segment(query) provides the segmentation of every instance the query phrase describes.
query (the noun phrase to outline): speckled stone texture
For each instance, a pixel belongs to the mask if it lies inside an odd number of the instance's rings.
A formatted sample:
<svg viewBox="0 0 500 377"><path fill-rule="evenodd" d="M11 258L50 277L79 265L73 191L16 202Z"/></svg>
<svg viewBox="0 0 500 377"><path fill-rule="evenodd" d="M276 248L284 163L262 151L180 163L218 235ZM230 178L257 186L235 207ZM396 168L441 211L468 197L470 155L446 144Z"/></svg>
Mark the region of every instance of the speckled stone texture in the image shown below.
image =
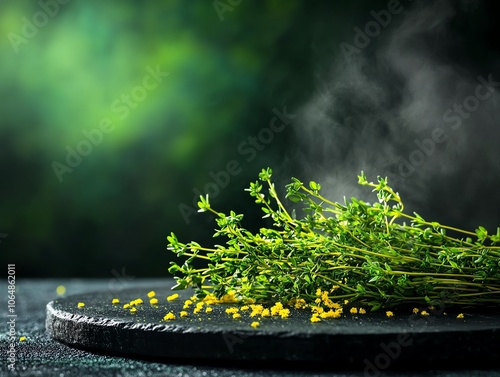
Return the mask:
<svg viewBox="0 0 500 377"><path fill-rule="evenodd" d="M86 293L56 300L47 305L47 330L52 337L67 344L89 350L162 360L210 361L260 363L282 362L315 365L332 364L342 368L359 369L363 364L377 370L389 368L421 368L424 360L427 367L472 367L477 365L490 366L495 365L500 356L500 315L490 310L486 312L466 312L463 319L457 319L454 310L444 315L423 307L432 314L428 317L412 313L412 308L394 309L394 317L388 318L384 312L353 315L348 312L338 319L324 320L319 323L310 323L310 310L292 310L288 320L277 317L261 318L259 328L253 328L249 325L258 318L249 317L249 311L241 312L241 318L233 319L224 309L240 305L228 304L212 305L213 312L194 314L191 306L188 317L180 318L183 302L192 295L193 291L181 291L179 299L167 302L166 297L174 293L169 289L175 282L168 280L161 284L128 289L115 296L108 291ZM145 302L137 307L135 314L124 308L122 304L140 298ZM155 291L160 304L151 306L147 295L148 291ZM178 317L174 320L163 320L164 314L172 312ZM111 302L116 296L122 303L114 306ZM85 307L79 309L78 302L85 302Z"/></svg>
<svg viewBox="0 0 500 377"><path fill-rule="evenodd" d="M299 366L282 363L271 366L231 364L210 361L194 363L187 360L165 361L161 362L100 354L70 347L54 339L45 332L46 306L49 301L60 300L56 293L56 287L63 284L66 288L66 296L94 291L107 292L111 295L121 297L126 288L133 286L143 292L154 286L162 287L165 282L140 279L127 280L116 277L99 280L65 279L29 280L18 276L16 288L16 309L17 317L16 326L17 336L26 336L26 342L16 344L16 372L7 371L4 361L9 342L4 325L0 331L0 355L2 359L0 366L0 376L44 377L49 376L65 377L72 376L112 377L125 376L157 377L162 376L183 377L228 376L249 377L263 376L268 377L328 376L333 377L365 377L376 376L407 377L500 377L500 366L488 369L478 361L472 368L451 370L441 369L430 369L423 357L420 370L395 371L391 365L374 371L364 363L354 370L346 371L333 363L328 366L329 370L314 370L316 363ZM0 306L3 319L6 323L7 294L0 294ZM367 362L375 362L374 358L366 352L364 346L359 346L355 352L365 357ZM0 285L0 292L7 292L7 283L2 281ZM176 348L176 344L168 344L163 347ZM234 349L243 344L236 341ZM193 345L194 350L202 345ZM338 345L337 350L342 349L343 345Z"/></svg>

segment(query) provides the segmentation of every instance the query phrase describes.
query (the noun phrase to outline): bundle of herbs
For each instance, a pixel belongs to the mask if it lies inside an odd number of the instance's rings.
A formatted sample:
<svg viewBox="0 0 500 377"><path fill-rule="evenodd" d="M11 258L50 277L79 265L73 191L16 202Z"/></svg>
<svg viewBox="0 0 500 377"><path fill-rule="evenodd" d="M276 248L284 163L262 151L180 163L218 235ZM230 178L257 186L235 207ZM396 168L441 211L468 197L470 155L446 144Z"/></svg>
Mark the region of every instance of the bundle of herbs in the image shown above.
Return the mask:
<svg viewBox="0 0 500 377"><path fill-rule="evenodd" d="M284 207L271 180L272 172L268 167L259 174L259 179L246 189L261 207L265 217L271 218L273 226L262 228L255 234L242 227L243 215L232 211L228 214L218 212L211 207L208 196L200 197L199 212L213 212L218 227L213 236L225 238L225 244L207 248L195 242L181 243L173 233L168 238L168 248L178 256L187 258L181 266L172 261L169 271L176 276L176 289L195 288L199 298L211 293L220 298L227 293L258 302L293 302L297 300L312 304L318 299L317 290L327 291L329 300L355 303L370 306L372 310L404 304L493 305L500 303L500 245L500 227L494 235L481 226L473 232L427 221L416 213L412 215L404 212L404 205L399 195L388 184L387 178L379 177L376 183L368 181L362 171L358 177L360 185L371 187L378 200L372 204L353 198L343 204L329 200L320 194L321 184L312 181L307 185L295 178L286 187L286 199L303 205L304 215L301 219ZM207 261L202 268L193 266L195 260Z"/></svg>

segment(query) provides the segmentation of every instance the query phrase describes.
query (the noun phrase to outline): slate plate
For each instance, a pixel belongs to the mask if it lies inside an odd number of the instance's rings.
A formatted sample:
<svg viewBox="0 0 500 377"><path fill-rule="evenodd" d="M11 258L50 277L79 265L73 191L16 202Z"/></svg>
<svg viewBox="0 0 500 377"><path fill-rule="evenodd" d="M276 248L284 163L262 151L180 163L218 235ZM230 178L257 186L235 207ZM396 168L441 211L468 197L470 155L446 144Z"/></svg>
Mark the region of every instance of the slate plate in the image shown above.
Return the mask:
<svg viewBox="0 0 500 377"><path fill-rule="evenodd" d="M249 363L281 362L363 369L372 373L390 368L462 368L467 367L484 368L498 365L500 358L500 310L476 311L462 309L464 319L456 319L458 311L448 308L437 308L433 311L423 306L432 315L424 316L412 313L412 308L393 309L394 317L388 318L384 311L353 316L347 309L342 318L325 320L319 323L310 323L310 311L291 309L290 319L261 318L259 328L249 326L257 318L249 318L249 312L242 312L242 318L235 320L224 311L230 304L212 305L214 312L193 314L193 306L188 310L189 316L181 319L178 314L182 309L183 301L192 295L193 291L179 291L180 299L168 302L165 298L173 293L169 288L175 283L168 279L164 285L123 290L118 296L120 305L111 305L112 294L108 292L96 292L71 296L47 303L46 329L53 338L69 345L97 352L158 360L169 360ZM123 304L141 297L145 303L138 306L135 314L123 308ZM159 305L151 305L146 293L155 290ZM177 319L170 321L162 320L169 311L175 312ZM84 308L78 308L79 301L85 303Z"/></svg>

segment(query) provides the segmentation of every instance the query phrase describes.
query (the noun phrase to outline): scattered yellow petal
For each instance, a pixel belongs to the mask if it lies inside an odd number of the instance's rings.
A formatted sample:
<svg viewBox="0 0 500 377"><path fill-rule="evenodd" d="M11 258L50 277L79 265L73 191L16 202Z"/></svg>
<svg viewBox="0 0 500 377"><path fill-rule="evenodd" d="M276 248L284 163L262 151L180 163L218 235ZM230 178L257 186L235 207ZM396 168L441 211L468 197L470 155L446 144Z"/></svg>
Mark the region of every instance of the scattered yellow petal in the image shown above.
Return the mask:
<svg viewBox="0 0 500 377"><path fill-rule="evenodd" d="M391 311L386 311L386 316L389 317L393 317L394 315L395 314Z"/></svg>
<svg viewBox="0 0 500 377"><path fill-rule="evenodd" d="M256 328L260 325L260 323L256 321L251 323L251 327Z"/></svg>
<svg viewBox="0 0 500 377"><path fill-rule="evenodd" d="M413 307L413 313L416 314L419 312L419 309L415 307L414 309Z"/></svg>
<svg viewBox="0 0 500 377"><path fill-rule="evenodd" d="M271 314L270 310L268 308L264 308L266 309L263 309L261 313L260 313L262 317L269 317Z"/></svg>
<svg viewBox="0 0 500 377"><path fill-rule="evenodd" d="M207 313L211 313L213 310L213 308L211 307L206 307L205 312Z"/></svg>
<svg viewBox="0 0 500 377"><path fill-rule="evenodd" d="M201 309L205 303L203 302L199 302L196 304L196 308Z"/></svg>
<svg viewBox="0 0 500 377"><path fill-rule="evenodd" d="M331 319L338 318L341 316L342 310L339 309L335 310L336 311L330 309L328 312L324 312L319 315L321 318L326 319Z"/></svg>
<svg viewBox="0 0 500 377"><path fill-rule="evenodd" d="M228 308L224 311L228 314L233 314L238 313L239 309L235 307L232 307Z"/></svg>
<svg viewBox="0 0 500 377"><path fill-rule="evenodd" d="M249 306L247 305L245 305L240 308L241 311L245 311L249 310Z"/></svg>
<svg viewBox="0 0 500 377"><path fill-rule="evenodd" d="M350 310L351 315L352 314L356 314L358 313L358 309L356 307L352 307Z"/></svg>
<svg viewBox="0 0 500 377"><path fill-rule="evenodd" d="M312 312L317 314L321 314L324 310L322 307L318 306L311 306L311 308Z"/></svg>
<svg viewBox="0 0 500 377"><path fill-rule="evenodd" d="M123 307L125 309L127 309L132 305L128 304L124 304Z"/></svg>
<svg viewBox="0 0 500 377"><path fill-rule="evenodd" d="M200 313L201 309L201 308L196 307L193 309L193 313L196 314Z"/></svg>
<svg viewBox="0 0 500 377"><path fill-rule="evenodd" d="M423 316L429 316L429 313L427 311L423 310L420 314Z"/></svg>
<svg viewBox="0 0 500 377"><path fill-rule="evenodd" d="M158 299L156 298L151 298L150 300L150 304L156 305L157 303L158 305Z"/></svg>
<svg viewBox="0 0 500 377"><path fill-rule="evenodd" d="M463 319L464 317L463 313L459 313L461 314L458 314L456 318L459 319Z"/></svg>
<svg viewBox="0 0 500 377"><path fill-rule="evenodd" d="M175 320L176 317L175 316L172 312L170 312L164 316L164 320Z"/></svg>
<svg viewBox="0 0 500 377"><path fill-rule="evenodd" d="M296 300L294 306L297 309L302 309L307 307L306 301L304 299L300 298Z"/></svg>
<svg viewBox="0 0 500 377"><path fill-rule="evenodd" d="M276 302L275 305L271 307L271 315L273 316L277 316L283 308L283 304L280 302Z"/></svg>
<svg viewBox="0 0 500 377"><path fill-rule="evenodd" d="M79 302L77 306L80 308L82 308L86 305L82 302Z"/></svg>
<svg viewBox="0 0 500 377"><path fill-rule="evenodd" d="M321 320L317 314L313 314L310 319L311 322L314 323L320 322Z"/></svg>
<svg viewBox="0 0 500 377"><path fill-rule="evenodd" d="M120 303L119 299L115 298L113 299L112 300L112 304L119 304Z"/></svg>
<svg viewBox="0 0 500 377"><path fill-rule="evenodd" d="M180 314L180 317L186 317L188 316L188 312L186 311L182 311L178 314Z"/></svg>
<svg viewBox="0 0 500 377"><path fill-rule="evenodd" d="M61 285L59 285L56 289L56 293L60 296L64 295L66 291L66 290L65 286Z"/></svg>
<svg viewBox="0 0 500 377"><path fill-rule="evenodd" d="M290 310L288 309L283 309L279 311L279 314L282 319L284 319L288 318L290 314Z"/></svg>
<svg viewBox="0 0 500 377"><path fill-rule="evenodd" d="M135 305L143 304L143 300L140 298L137 299L133 301Z"/></svg>
<svg viewBox="0 0 500 377"><path fill-rule="evenodd" d="M26 337L25 336L21 336L19 339L20 342L22 342L26 341Z"/></svg>
<svg viewBox="0 0 500 377"><path fill-rule="evenodd" d="M154 291L150 291L147 295L149 298L153 298L156 294Z"/></svg>
<svg viewBox="0 0 500 377"><path fill-rule="evenodd" d="M167 300L170 301L176 300L179 296L180 295L176 293L176 294L171 295L167 297Z"/></svg>
<svg viewBox="0 0 500 377"><path fill-rule="evenodd" d="M130 310L131 313L135 313L137 310L138 309L134 307L133 306Z"/></svg>
<svg viewBox="0 0 500 377"><path fill-rule="evenodd" d="M238 313L234 313L232 317L234 318L232 319L237 319L241 318L241 315Z"/></svg>

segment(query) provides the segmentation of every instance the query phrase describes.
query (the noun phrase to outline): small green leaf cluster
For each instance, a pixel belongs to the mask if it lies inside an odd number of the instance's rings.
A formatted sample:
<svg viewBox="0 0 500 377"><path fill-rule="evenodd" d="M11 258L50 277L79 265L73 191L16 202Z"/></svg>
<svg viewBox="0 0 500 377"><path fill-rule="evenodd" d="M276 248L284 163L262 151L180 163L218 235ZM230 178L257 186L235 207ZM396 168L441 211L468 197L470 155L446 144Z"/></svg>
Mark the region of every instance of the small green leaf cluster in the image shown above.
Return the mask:
<svg viewBox="0 0 500 377"><path fill-rule="evenodd" d="M342 203L330 201L321 194L321 185L313 180L307 184L294 177L286 187L286 200L301 204L305 215L300 219L286 209L279 197L272 181L272 169L262 169L257 181L250 183L249 194L262 209L263 217L272 219L272 227L263 227L255 234L242 227L243 214L217 212L210 205L208 196L199 198L200 211L214 213L217 226L213 237L224 239L224 243L205 248L195 242L181 243L173 233L168 237L168 249L180 257L186 258L182 266L172 261L169 272L176 275L176 289L195 288L200 298L211 292L220 297L231 291L242 297L264 302L279 301L285 302L300 298L311 304L316 298L317 289L330 292L330 300L347 300L370 306L373 310L408 303L441 303L461 305L499 304L500 297L500 228L491 236L483 226L472 232L428 221L416 213L407 214L400 196L388 184L387 178L378 177L377 182L369 182L363 172L358 176L358 184L372 189L378 199L372 204L353 198ZM194 259L206 260L206 267L196 269L192 266Z"/></svg>

